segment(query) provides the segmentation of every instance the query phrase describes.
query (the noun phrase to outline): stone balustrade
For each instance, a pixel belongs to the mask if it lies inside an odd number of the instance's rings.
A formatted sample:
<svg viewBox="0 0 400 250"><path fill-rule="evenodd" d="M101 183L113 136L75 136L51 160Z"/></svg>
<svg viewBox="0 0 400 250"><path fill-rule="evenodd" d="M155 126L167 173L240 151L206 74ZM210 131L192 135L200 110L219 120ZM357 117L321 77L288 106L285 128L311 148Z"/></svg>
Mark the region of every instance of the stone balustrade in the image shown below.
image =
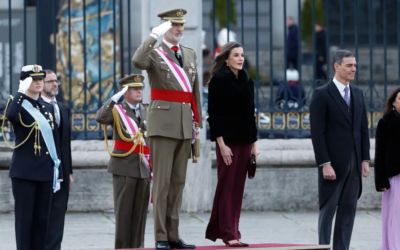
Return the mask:
<svg viewBox="0 0 400 250"><path fill-rule="evenodd" d="M247 179L243 203L243 210L305 210L318 210L317 169L315 165L314 156L311 140L307 139L273 140L264 139L258 142L261 153L258 162L258 166L255 178L251 180ZM72 156L75 182L71 190L69 206L69 211L108 211L113 210L112 177L106 170L107 165L110 157L105 148L104 141L72 141ZM189 162L187 178L182 206L182 210L186 212L194 212L209 211L212 205L217 179L215 164L215 144L210 142L202 143L201 156L196 164ZM4 143L0 141L0 212L13 211L13 199L11 189L11 183L8 177L8 168L11 160L12 152ZM380 207L381 199L381 193L375 192L373 168L371 168L371 174L367 179L363 179L363 194L359 202L359 209L375 209ZM371 157L373 161L375 141L371 138Z"/></svg>

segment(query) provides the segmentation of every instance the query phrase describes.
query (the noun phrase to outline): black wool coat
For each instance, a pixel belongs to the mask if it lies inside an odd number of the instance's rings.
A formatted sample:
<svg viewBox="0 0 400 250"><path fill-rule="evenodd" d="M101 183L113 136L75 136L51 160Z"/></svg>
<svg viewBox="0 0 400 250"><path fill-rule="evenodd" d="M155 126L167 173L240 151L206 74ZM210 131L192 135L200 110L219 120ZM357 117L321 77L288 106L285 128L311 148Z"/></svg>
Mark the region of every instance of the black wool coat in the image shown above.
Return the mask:
<svg viewBox="0 0 400 250"><path fill-rule="evenodd" d="M239 70L238 79L228 66L223 66L211 79L209 85L208 108L210 132L211 141L215 141L217 137L223 136L224 142L241 143L249 144L257 141L257 130L255 113L254 92L254 83L245 70Z"/></svg>
<svg viewBox="0 0 400 250"><path fill-rule="evenodd" d="M388 189L390 188L389 178L400 174L400 160L399 156L400 150L400 115L397 111L393 110L391 112L383 116L379 121L377 127L375 139L375 160L374 164L375 178L375 186L377 191L381 191L382 187Z"/></svg>

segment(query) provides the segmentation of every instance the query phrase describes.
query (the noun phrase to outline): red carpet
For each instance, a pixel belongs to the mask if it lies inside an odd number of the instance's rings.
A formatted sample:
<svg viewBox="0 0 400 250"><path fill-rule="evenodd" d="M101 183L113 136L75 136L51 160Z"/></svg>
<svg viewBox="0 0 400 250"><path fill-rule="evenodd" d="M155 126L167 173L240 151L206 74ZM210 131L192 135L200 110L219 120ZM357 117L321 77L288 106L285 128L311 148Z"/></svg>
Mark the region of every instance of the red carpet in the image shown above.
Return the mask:
<svg viewBox="0 0 400 250"><path fill-rule="evenodd" d="M266 249L271 250L275 249L290 250L296 250L305 249L303 250L309 249L322 250L329 249L330 246L326 245L317 245L295 244L283 244L267 243L265 244L248 244L251 246L247 247L235 248L226 247L225 245L203 246L198 246L197 245L196 250L207 250L228 249ZM146 249L151 250L149 249L153 250L156 248L143 248L143 250Z"/></svg>

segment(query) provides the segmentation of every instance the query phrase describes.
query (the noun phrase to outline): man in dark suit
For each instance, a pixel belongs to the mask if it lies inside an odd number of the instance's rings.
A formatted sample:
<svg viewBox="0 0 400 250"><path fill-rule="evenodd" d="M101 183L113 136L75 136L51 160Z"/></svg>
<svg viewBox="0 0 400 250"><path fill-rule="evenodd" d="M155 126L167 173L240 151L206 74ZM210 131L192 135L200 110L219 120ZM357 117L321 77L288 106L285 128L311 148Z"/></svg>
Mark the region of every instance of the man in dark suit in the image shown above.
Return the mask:
<svg viewBox="0 0 400 250"><path fill-rule="evenodd" d="M349 81L353 80L356 73L356 58L348 50L338 50L333 57L333 64L335 71L335 77L325 85L315 90L311 101L310 108L311 136L319 174L319 244L330 244L333 218L337 210L333 241L333 249L344 250L349 248L356 211L357 201L361 194L362 188L362 181L361 176L367 177L369 173L370 148L369 139L368 120L362 90L354 85L350 85Z"/></svg>
<svg viewBox="0 0 400 250"><path fill-rule="evenodd" d="M320 24L316 23L315 25L316 47L316 76L318 80L322 80L326 83L327 77L326 73L324 69L324 65L327 63L326 59L327 59L326 38L326 33L324 27Z"/></svg>
<svg viewBox="0 0 400 250"><path fill-rule="evenodd" d="M58 128L60 141L61 156L61 160L63 167L63 173L64 179L61 183L61 190L55 194L53 196L50 218L49 225L49 230L46 243L46 250L57 250L61 249L61 244L63 236L65 217L69 195L69 189L73 182L72 174L71 155L71 144L70 121L70 111L67 106L57 101L55 97L58 93L58 87L60 83L55 73L51 70L46 70L46 76L44 80L44 87L41 94L41 98L45 104L47 109L53 114L55 124Z"/></svg>
<svg viewBox="0 0 400 250"><path fill-rule="evenodd" d="M299 46L298 35L299 29L298 31L298 26L296 25L293 17L288 17L287 20L288 32L286 46L287 53L286 56L287 56L286 61L286 69L292 68L298 70L298 52Z"/></svg>

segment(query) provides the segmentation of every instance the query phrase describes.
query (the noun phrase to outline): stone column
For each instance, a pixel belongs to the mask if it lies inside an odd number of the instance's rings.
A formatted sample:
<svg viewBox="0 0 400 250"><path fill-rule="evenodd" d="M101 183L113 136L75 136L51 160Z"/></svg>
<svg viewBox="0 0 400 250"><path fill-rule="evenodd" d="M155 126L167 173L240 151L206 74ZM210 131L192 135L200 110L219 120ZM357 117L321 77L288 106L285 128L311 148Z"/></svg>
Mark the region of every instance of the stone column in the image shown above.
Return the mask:
<svg viewBox="0 0 400 250"><path fill-rule="evenodd" d="M185 18L187 22L185 25L184 39L180 43L195 50L197 57L197 69L199 73L200 93L202 93L202 52L201 48L202 40L202 1L194 0L188 0L184 1L178 0L142 0L142 41L148 38L152 28L160 24L160 18L157 17L157 14L168 10L181 8L187 11ZM213 190L211 190L211 157L210 153L211 149L210 142L206 142L206 113L203 109L203 128L200 135L201 147L200 156L197 163L192 163L192 160L189 161L182 205L182 211L189 212L199 212L206 211L211 209L213 194ZM150 88L145 88L144 99L146 102L150 100ZM146 72L142 72L148 80ZM146 83L148 87L148 81Z"/></svg>

